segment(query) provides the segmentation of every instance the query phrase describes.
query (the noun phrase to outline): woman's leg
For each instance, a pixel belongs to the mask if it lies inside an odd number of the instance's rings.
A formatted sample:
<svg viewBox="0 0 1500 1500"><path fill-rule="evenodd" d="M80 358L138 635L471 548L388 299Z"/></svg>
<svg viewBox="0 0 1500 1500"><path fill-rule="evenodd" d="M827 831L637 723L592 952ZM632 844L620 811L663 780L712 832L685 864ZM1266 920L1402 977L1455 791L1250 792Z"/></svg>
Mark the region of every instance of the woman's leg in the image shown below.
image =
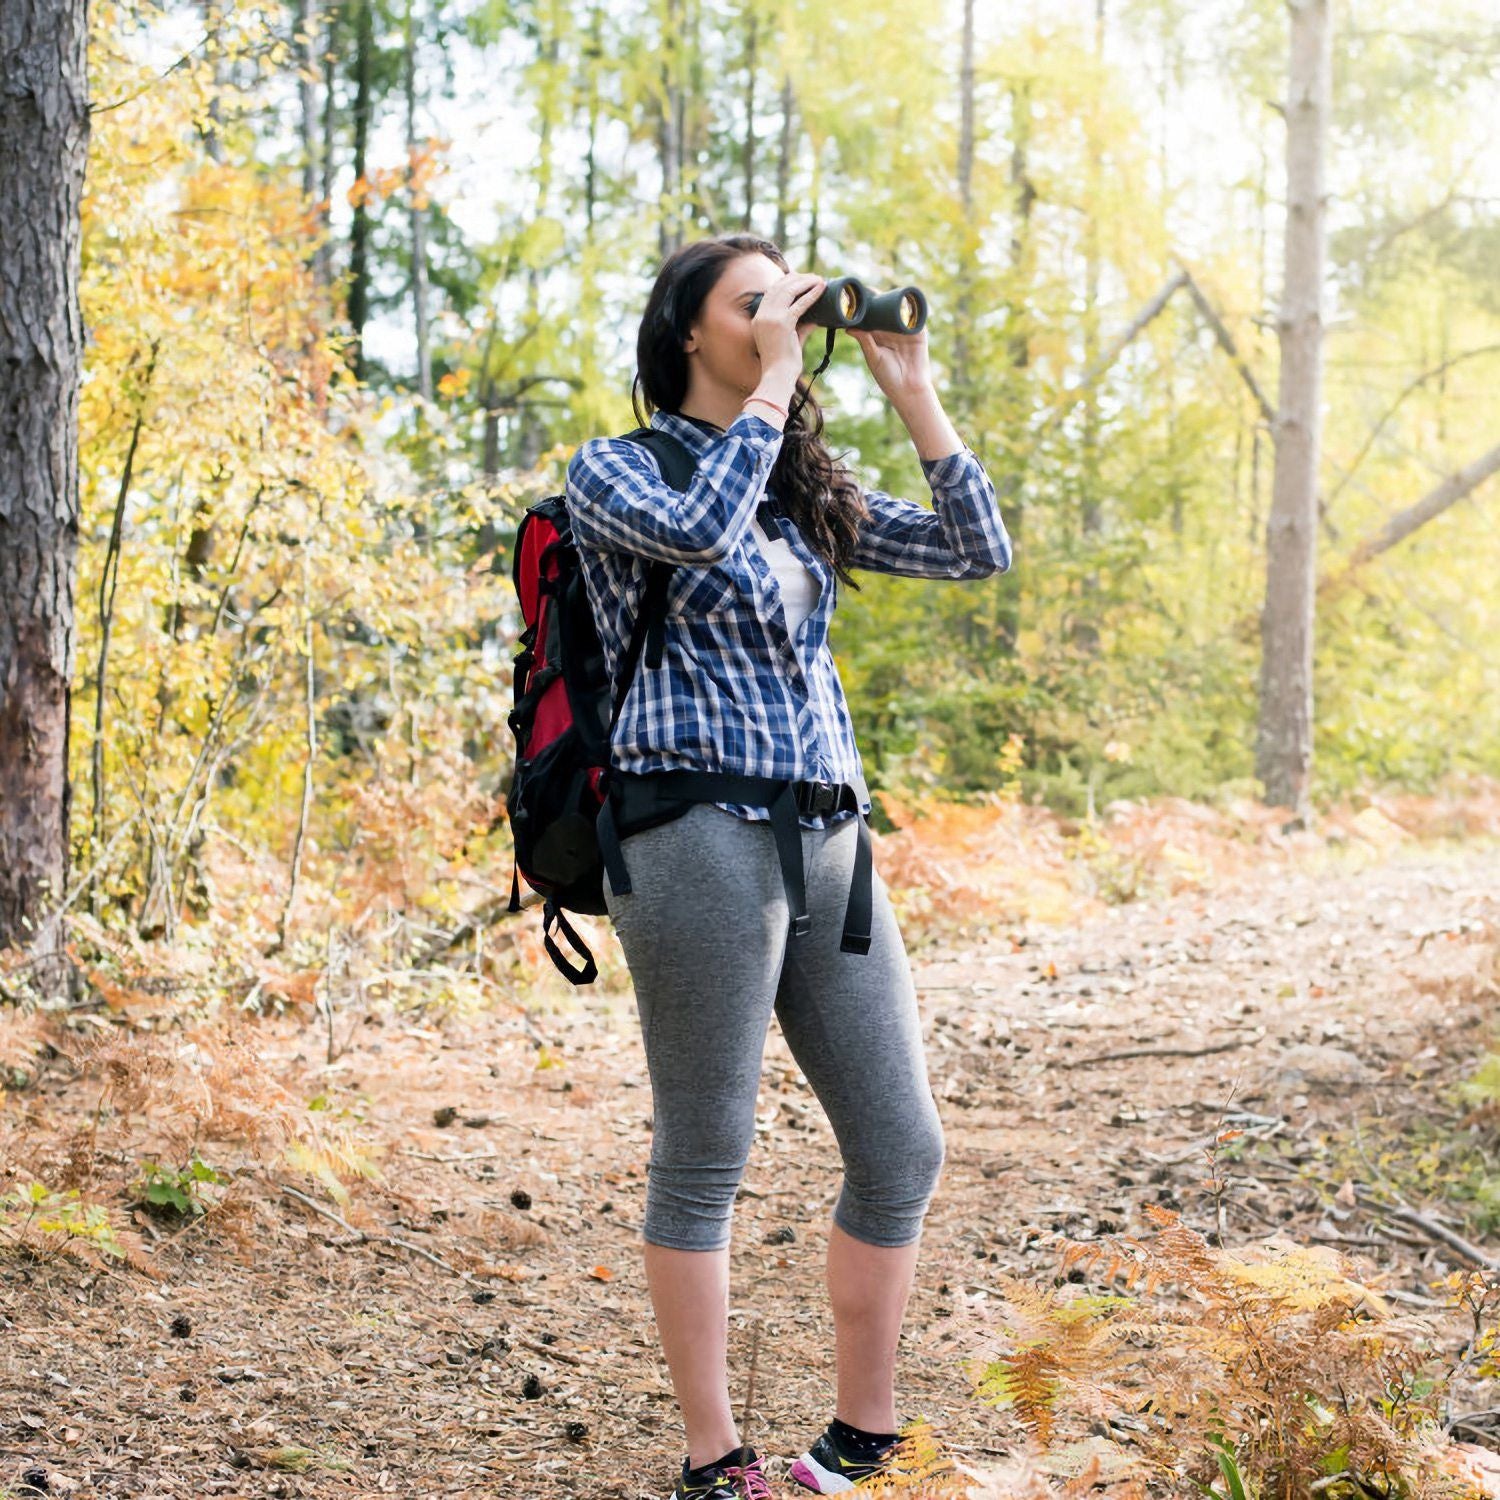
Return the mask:
<svg viewBox="0 0 1500 1500"><path fill-rule="evenodd" d="M740 1443L727 1389L727 1326L729 1279L729 1250L687 1251L647 1242L644 1251L647 1278L657 1326L685 1427L690 1467L698 1467L715 1461Z"/></svg>
<svg viewBox="0 0 1500 1500"><path fill-rule="evenodd" d="M729 1247L734 1200L754 1138L754 1117L765 1045L789 924L772 830L704 803L668 823L627 836L622 845L633 891L617 896L605 877L606 903L631 971L652 1086L653 1129L644 1230L647 1279L660 1336L686 1430L690 1466L711 1463L739 1444L726 1386Z"/></svg>
<svg viewBox="0 0 1500 1500"><path fill-rule="evenodd" d="M837 1397L834 1415L852 1426L871 1432L890 1433L898 1428L894 1399L895 1357L917 1257L918 1242L899 1247L879 1247L856 1239L834 1223L830 1228L826 1266L826 1280L836 1328Z"/></svg>
<svg viewBox="0 0 1500 1500"><path fill-rule="evenodd" d="M946 1142L931 1092L910 965L882 877L874 871L872 943L866 955L845 953L839 947L857 836L853 819L814 834L807 861L810 932L790 939L775 1008L790 1049L829 1117L843 1157L845 1178L834 1210L826 1271L836 1329L838 1417L855 1427L880 1432L895 1431L894 1365L900 1329L909 1296L924 1216L940 1177Z"/></svg>

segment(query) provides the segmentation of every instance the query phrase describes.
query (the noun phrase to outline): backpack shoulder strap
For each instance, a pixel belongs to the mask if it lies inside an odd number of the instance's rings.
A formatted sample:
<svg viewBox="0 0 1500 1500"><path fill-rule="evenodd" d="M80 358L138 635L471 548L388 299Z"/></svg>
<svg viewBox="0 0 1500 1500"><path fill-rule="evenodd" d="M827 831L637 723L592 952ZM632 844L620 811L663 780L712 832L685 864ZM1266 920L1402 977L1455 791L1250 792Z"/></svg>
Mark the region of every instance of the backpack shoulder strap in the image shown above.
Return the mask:
<svg viewBox="0 0 1500 1500"><path fill-rule="evenodd" d="M638 427L620 436L638 443L653 453L666 483L680 491L686 491L696 470L696 458L679 440L663 430L649 427ZM649 667L660 668L665 646L666 605L669 580L675 565L657 560L650 564L647 575L647 585L642 612L645 628L645 659ZM628 683L639 655L638 643L643 631L638 623L624 679Z"/></svg>
<svg viewBox="0 0 1500 1500"><path fill-rule="evenodd" d="M621 436L647 448L655 456L665 482L681 492L687 490L697 466L695 458L679 440L662 429L639 427Z"/></svg>

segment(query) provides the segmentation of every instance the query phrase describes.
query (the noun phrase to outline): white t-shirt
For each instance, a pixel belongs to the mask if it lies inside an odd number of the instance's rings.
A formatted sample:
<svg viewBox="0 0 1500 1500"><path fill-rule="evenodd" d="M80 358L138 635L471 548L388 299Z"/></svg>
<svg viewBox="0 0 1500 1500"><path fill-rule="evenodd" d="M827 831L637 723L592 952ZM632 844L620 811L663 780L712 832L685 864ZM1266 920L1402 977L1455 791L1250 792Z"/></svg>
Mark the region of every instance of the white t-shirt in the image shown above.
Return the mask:
<svg viewBox="0 0 1500 1500"><path fill-rule="evenodd" d="M784 538L771 539L757 519L752 522L755 537L778 582L789 633L795 638L798 628L816 604L819 590L818 580L796 556Z"/></svg>

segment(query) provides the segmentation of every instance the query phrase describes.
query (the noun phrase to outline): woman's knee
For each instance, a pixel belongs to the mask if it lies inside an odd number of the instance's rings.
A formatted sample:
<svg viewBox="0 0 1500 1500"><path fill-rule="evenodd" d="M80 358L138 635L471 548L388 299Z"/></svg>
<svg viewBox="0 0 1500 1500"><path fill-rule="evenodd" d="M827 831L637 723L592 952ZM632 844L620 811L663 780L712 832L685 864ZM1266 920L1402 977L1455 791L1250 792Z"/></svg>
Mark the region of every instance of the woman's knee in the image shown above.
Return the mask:
<svg viewBox="0 0 1500 1500"><path fill-rule="evenodd" d="M899 1246L915 1241L939 1185L946 1156L946 1139L935 1109L928 1121L903 1135L900 1146L863 1160L845 1160L845 1180L834 1211L835 1222L854 1237L876 1245Z"/></svg>
<svg viewBox="0 0 1500 1500"><path fill-rule="evenodd" d="M701 1164L653 1160L649 1168L643 1236L649 1242L679 1249L712 1250L724 1248L730 1241L734 1206L745 1163Z"/></svg>

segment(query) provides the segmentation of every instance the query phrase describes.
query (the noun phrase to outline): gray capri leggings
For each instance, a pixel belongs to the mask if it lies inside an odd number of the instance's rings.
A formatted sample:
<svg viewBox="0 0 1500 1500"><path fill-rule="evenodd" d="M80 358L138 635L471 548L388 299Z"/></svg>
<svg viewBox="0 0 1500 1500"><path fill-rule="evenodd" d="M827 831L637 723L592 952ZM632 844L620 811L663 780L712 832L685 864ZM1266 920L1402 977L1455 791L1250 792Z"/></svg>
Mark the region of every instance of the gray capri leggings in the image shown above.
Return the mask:
<svg viewBox="0 0 1500 1500"><path fill-rule="evenodd" d="M773 1006L789 1048L829 1118L841 1152L845 1178L832 1217L848 1234L873 1245L900 1246L917 1240L944 1161L944 1136L927 1074L911 969L883 879L874 870L872 943L867 955L844 953L839 947L857 837L853 817L821 829L801 827L810 931L793 938L772 827L700 802L669 822L628 834L621 842L634 889L618 896L605 873L604 896L633 980L653 1093L654 1125L643 1236L649 1242L682 1249L715 1250L728 1245L735 1197L752 1144L764 1045Z"/></svg>

